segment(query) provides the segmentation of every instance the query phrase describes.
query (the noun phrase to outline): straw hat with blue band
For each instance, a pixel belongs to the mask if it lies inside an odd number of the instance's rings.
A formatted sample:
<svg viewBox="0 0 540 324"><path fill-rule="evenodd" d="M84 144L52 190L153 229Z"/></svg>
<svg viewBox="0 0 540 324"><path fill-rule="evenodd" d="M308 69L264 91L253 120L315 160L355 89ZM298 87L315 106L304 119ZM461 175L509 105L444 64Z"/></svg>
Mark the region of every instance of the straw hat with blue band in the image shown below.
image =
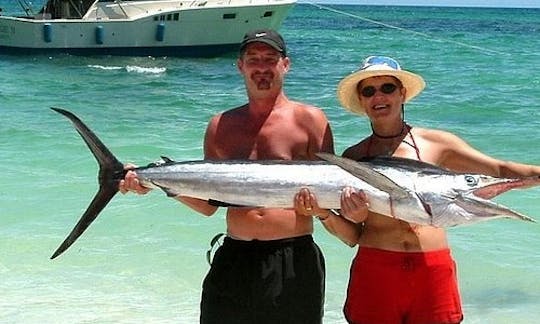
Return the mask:
<svg viewBox="0 0 540 324"><path fill-rule="evenodd" d="M422 77L416 74L403 70L397 61L389 57L381 56L370 56L364 60L360 69L342 79L337 88L337 96L342 106L352 112L359 114L365 114L364 108L360 104L359 96L357 92L357 86L359 82L370 77L383 76L391 76L399 79L406 91L405 103L420 93L425 87L425 83Z"/></svg>

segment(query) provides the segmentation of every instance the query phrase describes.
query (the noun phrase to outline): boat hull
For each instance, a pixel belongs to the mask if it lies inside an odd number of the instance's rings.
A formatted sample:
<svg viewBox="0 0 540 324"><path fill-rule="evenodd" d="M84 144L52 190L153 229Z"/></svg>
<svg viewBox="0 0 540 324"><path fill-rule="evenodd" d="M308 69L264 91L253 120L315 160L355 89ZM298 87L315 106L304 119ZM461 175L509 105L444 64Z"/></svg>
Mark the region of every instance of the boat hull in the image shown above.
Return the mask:
<svg viewBox="0 0 540 324"><path fill-rule="evenodd" d="M121 56L150 56L157 57L162 56L185 57L213 57L220 56L232 53L238 50L238 44L218 44L216 45L197 45L175 46L160 46L138 47L93 47L75 48L71 47L67 48L28 48L22 47L0 46L0 54L15 55L39 55L67 54L81 56L96 56L100 55Z"/></svg>

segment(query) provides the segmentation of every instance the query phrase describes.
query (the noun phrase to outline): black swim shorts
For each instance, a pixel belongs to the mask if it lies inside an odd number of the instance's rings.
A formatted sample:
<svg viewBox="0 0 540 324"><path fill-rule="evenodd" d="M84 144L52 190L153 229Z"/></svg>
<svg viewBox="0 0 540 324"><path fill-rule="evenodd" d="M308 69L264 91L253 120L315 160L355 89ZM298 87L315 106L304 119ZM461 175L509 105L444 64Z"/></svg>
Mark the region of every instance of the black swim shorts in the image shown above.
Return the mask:
<svg viewBox="0 0 540 324"><path fill-rule="evenodd" d="M323 256L319 248L314 242L311 235L294 238L269 241L243 241L225 238L223 245L216 251L211 268L203 283L200 324L246 323L253 324L276 323L280 324L293 323L306 323L313 324L322 323L325 283L325 266Z"/></svg>

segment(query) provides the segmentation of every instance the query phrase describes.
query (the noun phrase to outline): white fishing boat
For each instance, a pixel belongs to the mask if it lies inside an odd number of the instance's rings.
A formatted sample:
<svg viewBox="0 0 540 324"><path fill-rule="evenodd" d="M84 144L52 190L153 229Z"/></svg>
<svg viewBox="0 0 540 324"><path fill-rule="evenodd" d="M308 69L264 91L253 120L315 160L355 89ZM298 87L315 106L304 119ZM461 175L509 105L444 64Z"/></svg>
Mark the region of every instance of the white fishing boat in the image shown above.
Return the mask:
<svg viewBox="0 0 540 324"><path fill-rule="evenodd" d="M26 12L25 16L0 15L0 53L47 53L62 52L76 54L179 56L214 56L237 50L243 36L247 31L259 28L279 29L296 0L110 0L48 0L39 11L33 11L27 1L18 0Z"/></svg>

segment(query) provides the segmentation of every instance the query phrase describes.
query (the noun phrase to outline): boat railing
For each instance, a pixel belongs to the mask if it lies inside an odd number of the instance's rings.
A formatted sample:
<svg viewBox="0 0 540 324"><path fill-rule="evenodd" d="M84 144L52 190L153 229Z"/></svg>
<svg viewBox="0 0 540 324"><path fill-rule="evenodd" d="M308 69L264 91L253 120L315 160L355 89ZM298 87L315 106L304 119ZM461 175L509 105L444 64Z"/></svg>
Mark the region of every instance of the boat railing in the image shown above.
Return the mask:
<svg viewBox="0 0 540 324"><path fill-rule="evenodd" d="M189 6L190 7L202 7L206 6L207 2L208 1L204 1L196 0L194 2L193 0Z"/></svg>
<svg viewBox="0 0 540 324"><path fill-rule="evenodd" d="M207 5L209 1L205 0L194 0L187 6L192 7L203 7ZM223 0L223 1L216 2L218 1L211 2L211 4L219 3L220 4L232 5L236 3L234 2L240 2L237 0ZM251 4L260 3L264 3L264 1L260 0L244 0L243 3ZM279 2L282 0L266 0L267 3L274 3ZM291 1L289 0L283 0L286 1Z"/></svg>

